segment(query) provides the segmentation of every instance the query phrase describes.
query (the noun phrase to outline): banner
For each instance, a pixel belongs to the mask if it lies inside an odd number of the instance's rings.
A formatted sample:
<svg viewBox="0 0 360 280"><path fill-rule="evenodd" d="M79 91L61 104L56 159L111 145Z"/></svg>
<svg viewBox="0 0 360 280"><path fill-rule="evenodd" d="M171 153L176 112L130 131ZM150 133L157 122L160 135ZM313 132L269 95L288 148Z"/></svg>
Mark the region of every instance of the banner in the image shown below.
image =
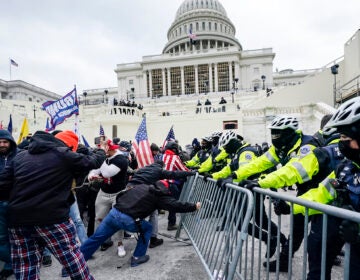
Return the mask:
<svg viewBox="0 0 360 280"><path fill-rule="evenodd" d="M17 144L20 144L25 137L28 136L29 132L29 128L27 119L25 118L22 124L20 134L18 139Z"/></svg>
<svg viewBox="0 0 360 280"><path fill-rule="evenodd" d="M57 125L62 123L68 118L72 116L73 114L78 115L79 113L79 108L76 89L75 87L73 90L60 99L55 101L48 101L42 104L43 109L49 114L50 118L49 128L45 131L50 131L55 129Z"/></svg>

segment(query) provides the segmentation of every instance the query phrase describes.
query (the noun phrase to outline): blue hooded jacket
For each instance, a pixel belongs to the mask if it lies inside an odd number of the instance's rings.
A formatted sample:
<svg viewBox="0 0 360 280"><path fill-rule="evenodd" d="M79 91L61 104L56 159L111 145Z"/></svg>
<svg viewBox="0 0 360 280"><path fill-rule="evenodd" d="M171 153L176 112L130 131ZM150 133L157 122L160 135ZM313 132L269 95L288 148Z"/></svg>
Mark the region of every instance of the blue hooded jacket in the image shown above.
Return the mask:
<svg viewBox="0 0 360 280"><path fill-rule="evenodd" d="M10 161L14 158L18 151L16 143L13 138L9 131L1 129L0 132L0 139L5 139L9 141L10 141L10 150L5 154L0 153L0 171L4 169L4 167L8 165ZM1 191L0 194L0 201L7 201L9 197L9 192L7 191Z"/></svg>

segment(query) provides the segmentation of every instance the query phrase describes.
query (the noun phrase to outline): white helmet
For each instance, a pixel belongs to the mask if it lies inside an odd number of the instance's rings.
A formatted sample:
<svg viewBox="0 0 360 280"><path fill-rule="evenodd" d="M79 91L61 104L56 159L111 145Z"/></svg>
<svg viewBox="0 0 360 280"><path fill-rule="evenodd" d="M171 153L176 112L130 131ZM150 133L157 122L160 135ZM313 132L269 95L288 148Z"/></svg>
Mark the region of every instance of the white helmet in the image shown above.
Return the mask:
<svg viewBox="0 0 360 280"><path fill-rule="evenodd" d="M229 140L236 139L237 139L237 135L234 131L230 130L229 130L225 132L224 132L220 138L219 141L219 147L222 147L226 145L231 141Z"/></svg>
<svg viewBox="0 0 360 280"><path fill-rule="evenodd" d="M213 132L210 137L215 138L220 138L222 134L222 132Z"/></svg>
<svg viewBox="0 0 360 280"><path fill-rule="evenodd" d="M360 120L360 97L356 97L347 101L340 106L329 121L326 126L333 127L339 127L343 126L350 125Z"/></svg>
<svg viewBox="0 0 360 280"><path fill-rule="evenodd" d="M299 125L298 119L296 117L288 116L276 116L271 123L268 127L268 128L273 129L283 130L289 128L296 130L298 129Z"/></svg>
<svg viewBox="0 0 360 280"><path fill-rule="evenodd" d="M323 134L323 135L328 136L332 135L332 134L336 133L337 129L333 127L329 127L328 125L325 125L322 130Z"/></svg>

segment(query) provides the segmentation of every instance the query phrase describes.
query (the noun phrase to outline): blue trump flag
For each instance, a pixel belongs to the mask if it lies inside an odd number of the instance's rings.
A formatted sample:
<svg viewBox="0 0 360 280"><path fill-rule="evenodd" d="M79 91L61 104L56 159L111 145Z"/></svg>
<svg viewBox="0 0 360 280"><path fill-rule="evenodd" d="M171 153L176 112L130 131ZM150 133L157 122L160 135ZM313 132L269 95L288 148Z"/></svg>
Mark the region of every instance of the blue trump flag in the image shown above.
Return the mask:
<svg viewBox="0 0 360 280"><path fill-rule="evenodd" d="M66 118L68 118L74 114L77 115L79 114L79 108L76 89L75 87L74 89L63 97L55 101L48 101L42 104L43 109L48 113L50 117L50 121L49 126L45 131L50 131L55 129L57 125L58 125L64 122Z"/></svg>
<svg viewBox="0 0 360 280"><path fill-rule="evenodd" d="M10 113L10 117L7 129L8 130L11 135L12 133L13 126L12 123L12 116Z"/></svg>
<svg viewBox="0 0 360 280"><path fill-rule="evenodd" d="M89 143L87 141L83 135L82 134L83 145L84 143L85 147L90 147Z"/></svg>

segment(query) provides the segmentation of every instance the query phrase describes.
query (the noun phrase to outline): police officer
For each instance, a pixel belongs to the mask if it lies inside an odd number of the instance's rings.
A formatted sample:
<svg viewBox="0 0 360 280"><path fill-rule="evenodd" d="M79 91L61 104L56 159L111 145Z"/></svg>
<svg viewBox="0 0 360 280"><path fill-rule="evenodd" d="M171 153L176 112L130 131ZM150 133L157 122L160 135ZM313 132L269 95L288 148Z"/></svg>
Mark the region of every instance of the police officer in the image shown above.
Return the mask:
<svg viewBox="0 0 360 280"><path fill-rule="evenodd" d="M203 137L201 140L200 147L201 147L200 151L197 152L194 157L193 157L189 160L185 162L185 164L188 168L193 169L198 169L203 162L210 156L212 147L212 138L210 137Z"/></svg>
<svg viewBox="0 0 360 280"><path fill-rule="evenodd" d="M131 179L125 191L121 192L116 198L116 203L109 213L104 219L95 232L81 247L83 254L87 261L102 243L116 232L122 229L131 232L138 232L140 233L135 250L131 259L131 266L133 267L148 261L149 257L146 253L152 231L152 227L150 223L144 219L157 209L164 209L171 210L175 212L193 212L201 207L200 202L195 203L179 202L169 194L169 190L159 179L178 179L193 175L193 172L181 171L168 171L163 169L164 163L159 161L138 170Z"/></svg>
<svg viewBox="0 0 360 280"><path fill-rule="evenodd" d="M340 151L346 158L316 189L311 189L300 197L302 198L326 204L330 204L360 212L360 206L360 168L360 97L356 97L342 104L327 124L327 126L336 128L340 135L340 140L338 144ZM350 242L350 272L349 279L359 279L360 271L360 244L359 225L349 221L330 216L328 216L327 233L326 272L325 279L331 279L331 268L334 260L338 254L345 242ZM317 215L316 219L312 219L311 231L309 237L309 252L308 250L309 267L308 280L320 279L321 269L322 218L322 215ZM298 205L294 205L293 213L305 213L305 207ZM309 215L320 213L313 209L309 209Z"/></svg>
<svg viewBox="0 0 360 280"><path fill-rule="evenodd" d="M250 189L261 186L257 181L247 180L250 176L263 172L278 165L279 163L284 166L289 162L306 155L316 148L318 143L311 135L305 135L298 129L299 123L296 117L288 116L279 116L274 118L269 127L271 130L272 145L266 153L242 168L233 173L234 181L236 182L240 182L239 185ZM303 238L304 216L298 215L294 217L293 246L294 252L298 250L302 242ZM287 271L288 267L288 257L283 253L280 258L280 271ZM289 244L283 240L283 251L288 253ZM276 263L271 263L269 267L269 271L276 271ZM276 183L274 186L269 187L276 187Z"/></svg>

